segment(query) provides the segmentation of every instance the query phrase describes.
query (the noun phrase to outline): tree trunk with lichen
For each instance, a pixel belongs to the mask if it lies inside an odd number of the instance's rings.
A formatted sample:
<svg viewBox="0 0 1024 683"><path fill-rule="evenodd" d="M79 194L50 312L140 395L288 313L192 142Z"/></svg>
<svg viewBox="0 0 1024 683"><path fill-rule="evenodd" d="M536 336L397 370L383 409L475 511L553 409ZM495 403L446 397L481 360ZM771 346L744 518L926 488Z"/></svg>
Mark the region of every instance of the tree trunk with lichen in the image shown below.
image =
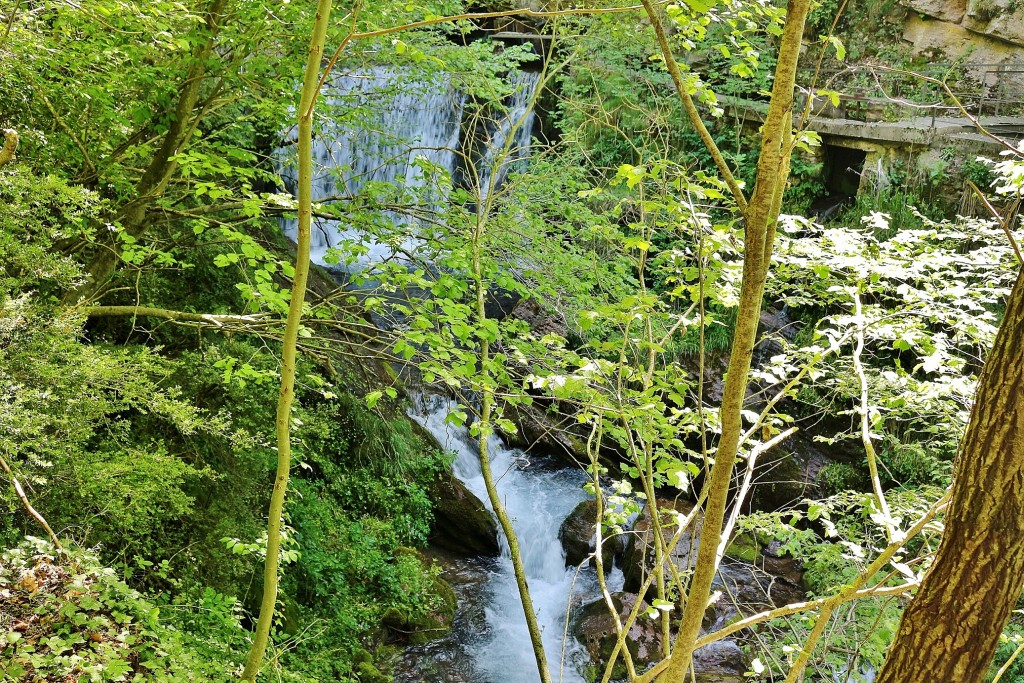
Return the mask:
<svg viewBox="0 0 1024 683"><path fill-rule="evenodd" d="M792 149L792 115L796 69L801 47L803 31L810 4L809 0L789 0L769 109L763 128L756 184L748 203L741 196L736 197L744 218L744 266L737 320L721 408L721 434L715 460L705 490L707 494L704 522L705 539L712 538L721 532L742 429L742 412L763 296L783 193L789 174L789 162ZM689 673L694 648L718 566L717 543L709 542L701 544L676 639L666 666L656 668L659 682L681 683ZM649 0L642 0L651 19L669 70L684 105L692 102L670 50L665 34ZM721 169L726 178L732 178L727 169Z"/></svg>
<svg viewBox="0 0 1024 683"><path fill-rule="evenodd" d="M1024 587L1024 343L1024 273L1020 274L1009 299L1005 316L979 381L975 402L955 469L953 499L945 520L945 530L935 561L905 613L877 683L982 682L1004 627Z"/></svg>
<svg viewBox="0 0 1024 683"><path fill-rule="evenodd" d="M240 679L254 682L262 664L276 605L282 518L290 468L290 421L295 389L297 346L310 263L310 249L312 206L312 118L332 0L319 0L304 75L298 113L299 176L298 181L298 225L296 259L290 302L283 342L279 398L276 411L277 467L268 516L268 538L264 571L263 595L253 641Z"/></svg>

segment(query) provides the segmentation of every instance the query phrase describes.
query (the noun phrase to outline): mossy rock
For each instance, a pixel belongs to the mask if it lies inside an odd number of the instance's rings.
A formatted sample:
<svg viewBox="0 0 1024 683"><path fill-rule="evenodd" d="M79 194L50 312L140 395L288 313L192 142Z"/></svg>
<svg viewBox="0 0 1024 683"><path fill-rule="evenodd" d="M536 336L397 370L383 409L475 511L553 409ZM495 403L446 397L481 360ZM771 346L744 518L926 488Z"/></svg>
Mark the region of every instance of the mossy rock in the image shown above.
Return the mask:
<svg viewBox="0 0 1024 683"><path fill-rule="evenodd" d="M356 666L356 674L360 683L392 683L391 677L384 674L371 662L363 661Z"/></svg>
<svg viewBox="0 0 1024 683"><path fill-rule="evenodd" d="M753 532L743 532L736 534L726 549L725 555L733 559L754 564L759 558L764 546Z"/></svg>
<svg viewBox="0 0 1024 683"><path fill-rule="evenodd" d="M451 629L457 604L457 598L454 591L448 583L438 576L433 576L430 592L435 605L433 609L413 612L408 612L395 608L388 609L381 618L381 623L409 643L416 645L423 644L447 634ZM422 562L425 568L429 570L430 562L418 552L412 549L402 548L399 553L413 555Z"/></svg>

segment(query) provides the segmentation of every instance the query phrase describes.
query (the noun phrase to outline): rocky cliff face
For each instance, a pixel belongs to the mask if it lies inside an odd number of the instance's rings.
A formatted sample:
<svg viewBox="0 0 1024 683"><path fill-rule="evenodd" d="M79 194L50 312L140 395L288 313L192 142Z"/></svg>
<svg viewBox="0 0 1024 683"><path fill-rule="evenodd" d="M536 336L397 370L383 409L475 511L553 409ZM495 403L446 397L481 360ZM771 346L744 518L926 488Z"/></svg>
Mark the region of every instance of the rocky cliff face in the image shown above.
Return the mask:
<svg viewBox="0 0 1024 683"><path fill-rule="evenodd" d="M904 25L904 38L911 43L918 54L950 61L963 57L970 63L990 65L974 73L977 78L990 86L1024 86L1024 0L899 0L908 10Z"/></svg>

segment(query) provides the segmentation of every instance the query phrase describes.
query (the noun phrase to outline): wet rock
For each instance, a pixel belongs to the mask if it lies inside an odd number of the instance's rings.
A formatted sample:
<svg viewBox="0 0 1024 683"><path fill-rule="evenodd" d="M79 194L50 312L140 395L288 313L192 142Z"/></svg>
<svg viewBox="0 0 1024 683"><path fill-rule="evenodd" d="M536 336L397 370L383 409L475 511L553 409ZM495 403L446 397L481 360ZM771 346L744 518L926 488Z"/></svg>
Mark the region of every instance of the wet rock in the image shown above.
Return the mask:
<svg viewBox="0 0 1024 683"><path fill-rule="evenodd" d="M707 645L695 651L693 657L694 668L698 676L698 681L743 681L748 667L746 657L735 640L725 639Z"/></svg>
<svg viewBox="0 0 1024 683"><path fill-rule="evenodd" d="M649 504L637 519L629 536L623 562L624 581L624 590L631 592L639 592L654 563L656 542L652 523L651 506ZM670 554L672 561L681 572L689 571L695 563L699 546L702 519L699 515L684 533ZM666 543L670 542L678 527L679 520L693 510L693 504L687 501L659 499L655 502L659 511L663 537Z"/></svg>
<svg viewBox="0 0 1024 683"><path fill-rule="evenodd" d="M457 602L452 630L442 637L424 643L404 646L389 663L389 673L393 675L395 683L474 683L484 679L476 669L472 651L476 637L487 628L485 612L490 596L485 587L494 566L492 560L479 558L455 558L447 555L437 559L437 551L432 549L431 553L443 568L441 576L455 591Z"/></svg>
<svg viewBox="0 0 1024 683"><path fill-rule="evenodd" d="M572 632L584 646L592 662L601 669L609 659L617 641L615 622L603 600L597 600L584 606L572 623ZM628 632L626 643L636 669L641 670L661 659L661 634L657 622L644 615L649 606L642 602L640 615ZM610 597L622 621L627 617L636 603L637 596L627 593L615 593ZM623 658L619 656L613 669L612 679L620 679L628 677Z"/></svg>
<svg viewBox="0 0 1024 683"><path fill-rule="evenodd" d="M435 505L434 515L435 519L430 538L431 543L457 555L466 556L484 555L496 556L500 553L497 524L492 514L474 494L451 473L446 473L433 481L430 487L429 494Z"/></svg>
<svg viewBox="0 0 1024 683"><path fill-rule="evenodd" d="M783 570L789 577L796 578L795 582L781 576L773 575L760 566L763 559L754 564L732 560L725 557L713 582L713 590L720 593L719 598L708 607L704 616L703 627L706 632L713 632L744 616L748 616L759 612L806 599L805 593L799 583L799 574L788 573L796 569L794 564Z"/></svg>
<svg viewBox="0 0 1024 683"><path fill-rule="evenodd" d="M596 537L595 522L597 511L597 500L587 500L578 504L561 525L558 536L566 555L566 566L577 566L594 552ZM620 558L625 547L625 534L616 534L602 538L602 562L606 571L610 569L617 558ZM591 558L590 564L595 565L594 558Z"/></svg>

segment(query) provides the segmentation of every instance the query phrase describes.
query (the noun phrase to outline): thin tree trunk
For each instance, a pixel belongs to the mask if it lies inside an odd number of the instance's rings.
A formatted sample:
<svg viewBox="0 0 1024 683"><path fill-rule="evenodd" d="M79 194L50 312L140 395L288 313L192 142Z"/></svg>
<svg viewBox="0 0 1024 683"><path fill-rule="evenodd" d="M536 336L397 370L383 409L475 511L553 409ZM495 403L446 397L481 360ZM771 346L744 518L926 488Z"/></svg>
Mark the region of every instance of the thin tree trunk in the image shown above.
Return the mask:
<svg viewBox="0 0 1024 683"><path fill-rule="evenodd" d="M133 199L122 208L116 219L125 234L136 239L145 234L149 226L148 216L150 207L166 188L178 167L171 158L181 151L194 130L193 113L199 100L201 90L228 0L211 0L205 17L207 36L193 51L192 62L183 84L166 132L159 147L136 186ZM64 296L64 304L74 304L81 300L90 300L99 292L114 272L121 254L120 245L115 237L109 243L102 245L99 252L86 267L87 280Z"/></svg>
<svg viewBox="0 0 1024 683"><path fill-rule="evenodd" d="M299 167L298 190L298 232L293 284L283 343L280 390L276 416L278 463L268 518L268 539L265 563L263 595L254 638L241 679L252 681L259 671L267 644L277 598L281 521L290 468L290 416L295 386L297 342L304 302L309 265L312 195L312 122L313 108L332 0L319 0L303 81L303 86L298 109L298 153Z"/></svg>
<svg viewBox="0 0 1024 683"><path fill-rule="evenodd" d="M18 133L13 129L4 129L0 131L4 137L4 143L0 151L0 168L13 161L18 146L19 138Z"/></svg>
<svg viewBox="0 0 1024 683"><path fill-rule="evenodd" d="M952 504L946 515L944 533L934 564L901 619L900 628L876 683L973 683L982 681L998 643L998 639L1024 587L1024 343L1024 275L1022 271L1009 298L1005 316L979 380L974 406L956 465Z"/></svg>
<svg viewBox="0 0 1024 683"><path fill-rule="evenodd" d="M721 407L721 434L714 464L706 487L707 495L704 522L704 542L700 547L678 633L667 669L658 679L670 683L681 683L688 674L694 648L719 562L717 536L723 528L729 488L738 451L742 427L741 416L775 232L775 227L788 174L791 149L792 111L796 69L804 26L809 7L809 0L789 0L769 109L762 131L762 140L755 188L744 213L744 266L737 320ZM674 63L658 19L645 0L667 63Z"/></svg>

